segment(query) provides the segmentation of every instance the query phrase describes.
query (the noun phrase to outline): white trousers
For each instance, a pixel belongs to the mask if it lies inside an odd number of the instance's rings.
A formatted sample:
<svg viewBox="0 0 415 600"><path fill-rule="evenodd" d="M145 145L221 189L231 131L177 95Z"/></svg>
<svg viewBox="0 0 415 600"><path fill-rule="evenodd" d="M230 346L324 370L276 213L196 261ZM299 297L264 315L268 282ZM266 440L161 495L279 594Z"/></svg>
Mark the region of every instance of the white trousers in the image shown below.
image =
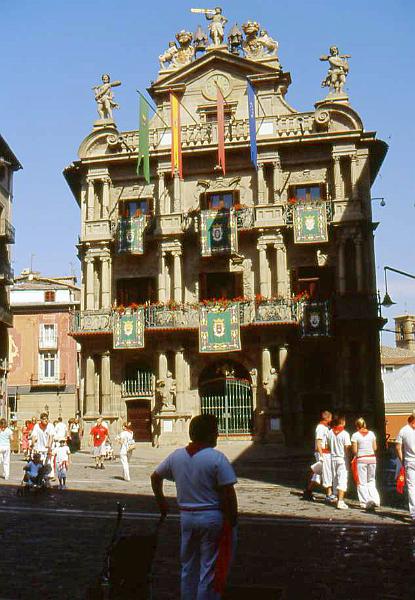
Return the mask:
<svg viewBox="0 0 415 600"><path fill-rule="evenodd" d="M358 460L357 463L357 467L359 480L359 484L357 486L358 499L362 508L366 508L368 502L374 502L376 506L380 506L380 499L379 494L376 488L376 481L375 477L376 473L376 463L365 463Z"/></svg>
<svg viewBox="0 0 415 600"><path fill-rule="evenodd" d="M411 517L415 519L415 462L405 462L405 468L407 488L408 492L409 506L409 512Z"/></svg>
<svg viewBox="0 0 415 600"><path fill-rule="evenodd" d="M126 481L130 481L129 464L128 458L128 454L127 453L123 454L120 453L119 458L120 456L120 461L122 465L123 469L123 474L124 478Z"/></svg>
<svg viewBox="0 0 415 600"><path fill-rule="evenodd" d="M314 473L312 477L312 481L327 488L332 486L332 476L331 455L328 453L323 454L321 459L320 454L316 452L315 454L316 460L320 462L322 468L312 469Z"/></svg>
<svg viewBox="0 0 415 600"><path fill-rule="evenodd" d="M346 464L344 458L338 457L333 457L331 462L332 466L333 486L333 494L337 495L337 490L345 492L347 491L348 477L348 472Z"/></svg>
<svg viewBox="0 0 415 600"><path fill-rule="evenodd" d="M0 446L0 463L3 463L3 472L5 480L9 479L10 471L10 447L8 446Z"/></svg>
<svg viewBox="0 0 415 600"><path fill-rule="evenodd" d="M220 596L213 590L215 566L218 554L218 546L223 524L223 514L217 510L212 511L180 512L181 528L181 600L219 600ZM234 533L234 551L236 536L236 527Z"/></svg>

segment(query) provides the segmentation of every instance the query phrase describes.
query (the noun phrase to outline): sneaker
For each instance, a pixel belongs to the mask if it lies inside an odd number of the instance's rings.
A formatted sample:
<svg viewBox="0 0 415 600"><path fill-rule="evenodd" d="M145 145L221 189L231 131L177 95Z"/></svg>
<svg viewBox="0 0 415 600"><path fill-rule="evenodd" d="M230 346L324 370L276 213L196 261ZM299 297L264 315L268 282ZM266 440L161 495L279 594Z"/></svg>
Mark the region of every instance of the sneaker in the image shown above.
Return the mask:
<svg viewBox="0 0 415 600"><path fill-rule="evenodd" d="M337 496L333 495L335 494L330 494L325 497L325 503L330 504L336 503L337 501Z"/></svg>
<svg viewBox="0 0 415 600"><path fill-rule="evenodd" d="M315 500L315 498L313 494L310 490L305 490L302 495L301 499L305 501L314 502Z"/></svg>
<svg viewBox="0 0 415 600"><path fill-rule="evenodd" d="M340 500L337 503L337 509L344 510L348 509L349 508L347 504L344 501Z"/></svg>

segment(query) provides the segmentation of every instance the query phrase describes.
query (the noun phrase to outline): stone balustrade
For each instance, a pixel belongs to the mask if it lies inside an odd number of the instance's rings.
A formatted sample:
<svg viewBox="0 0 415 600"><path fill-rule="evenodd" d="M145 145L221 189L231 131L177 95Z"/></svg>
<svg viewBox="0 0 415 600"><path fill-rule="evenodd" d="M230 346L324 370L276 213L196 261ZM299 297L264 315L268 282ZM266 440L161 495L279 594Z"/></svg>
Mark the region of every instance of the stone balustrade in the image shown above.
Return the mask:
<svg viewBox="0 0 415 600"><path fill-rule="evenodd" d="M100 309L98 310L91 310L75 311L71 313L69 330L72 335L97 333L95 334L112 333L113 326L112 309Z"/></svg>

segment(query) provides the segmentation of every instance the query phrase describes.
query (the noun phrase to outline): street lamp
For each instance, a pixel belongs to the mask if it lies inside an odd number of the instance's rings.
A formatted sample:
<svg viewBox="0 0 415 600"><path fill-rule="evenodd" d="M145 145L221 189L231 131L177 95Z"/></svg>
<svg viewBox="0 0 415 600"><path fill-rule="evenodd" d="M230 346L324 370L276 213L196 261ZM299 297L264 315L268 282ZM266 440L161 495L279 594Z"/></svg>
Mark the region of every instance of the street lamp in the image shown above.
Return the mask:
<svg viewBox="0 0 415 600"><path fill-rule="evenodd" d="M388 270L402 275L410 278L415 279L415 275L410 274L394 268L388 267L390 266L385 266L384 269L385 289L385 293L383 301L382 300L381 305L387 308L391 307L392 305L396 304L391 298L388 292L387 283L387 278L386 271Z"/></svg>
<svg viewBox="0 0 415 600"><path fill-rule="evenodd" d="M386 204L384 197L375 197L371 198L371 201L380 201L380 206L385 208Z"/></svg>

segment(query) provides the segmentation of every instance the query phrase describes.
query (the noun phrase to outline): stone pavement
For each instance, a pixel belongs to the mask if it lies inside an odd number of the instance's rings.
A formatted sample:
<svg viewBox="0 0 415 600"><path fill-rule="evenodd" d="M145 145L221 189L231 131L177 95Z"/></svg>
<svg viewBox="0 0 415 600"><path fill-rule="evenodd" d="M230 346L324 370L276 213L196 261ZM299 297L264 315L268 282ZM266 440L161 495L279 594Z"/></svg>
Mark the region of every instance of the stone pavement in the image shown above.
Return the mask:
<svg viewBox="0 0 415 600"><path fill-rule="evenodd" d="M307 471L308 457L276 447L234 442L220 444L219 448L232 460L238 475L237 491L241 514L238 550L230 582L238 598L333 598L364 598L407 599L415 597L410 585L415 585L415 528L408 526L404 500L391 495L395 506L385 505L374 516L359 510L356 500L348 501L351 507L349 511L339 511L321 502L307 503L300 500L299 496ZM121 478L122 469L118 461L107 462L105 470L95 471L91 457L86 453L75 454L69 474L67 491L60 492L54 488L45 494L31 494L27 497L17 497L15 491L20 480L24 462L17 455L13 456L10 482L0 481L0 546L3 550L0 565L0 599L51 598L84 598L86 587L100 571L104 554L114 526L116 501L121 500L126 506L123 530L141 532L155 527L157 513L148 478L155 465L172 450L142 446L135 453L131 466L132 482L124 482ZM178 599L179 547L178 519L174 501L174 486L168 483L165 490L171 498L172 514L161 528L155 562L154 600Z"/></svg>

